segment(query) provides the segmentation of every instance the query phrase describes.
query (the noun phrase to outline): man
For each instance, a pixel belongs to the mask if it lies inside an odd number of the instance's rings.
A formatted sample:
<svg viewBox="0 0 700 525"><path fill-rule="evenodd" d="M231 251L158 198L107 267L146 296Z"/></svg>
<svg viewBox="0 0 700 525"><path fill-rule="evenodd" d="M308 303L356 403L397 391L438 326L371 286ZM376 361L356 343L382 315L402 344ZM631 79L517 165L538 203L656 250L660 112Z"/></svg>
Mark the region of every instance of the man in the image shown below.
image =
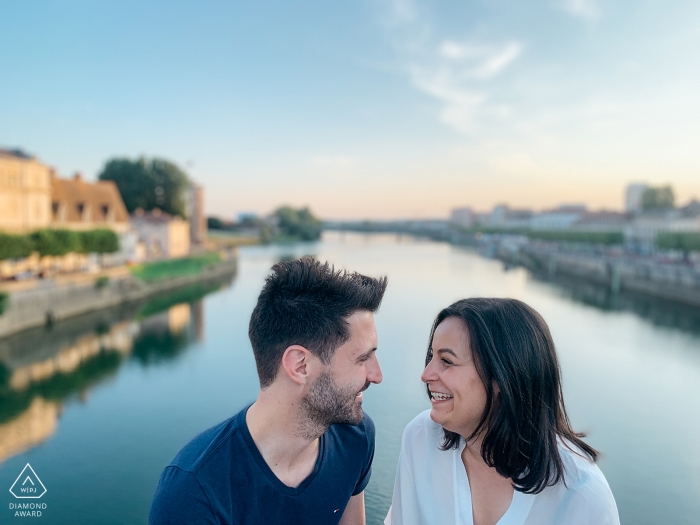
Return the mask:
<svg viewBox="0 0 700 525"><path fill-rule="evenodd" d="M335 269L312 258L276 263L266 282L251 317L249 331L261 387L257 400L234 417L202 433L183 449L162 474L152 505L149 521L150 525L181 524L319 524L365 525L363 492L370 478L374 449L374 424L362 409L362 393L373 383L381 383L382 375L376 356L377 338L373 314L379 307L387 284L386 278L376 279Z"/></svg>

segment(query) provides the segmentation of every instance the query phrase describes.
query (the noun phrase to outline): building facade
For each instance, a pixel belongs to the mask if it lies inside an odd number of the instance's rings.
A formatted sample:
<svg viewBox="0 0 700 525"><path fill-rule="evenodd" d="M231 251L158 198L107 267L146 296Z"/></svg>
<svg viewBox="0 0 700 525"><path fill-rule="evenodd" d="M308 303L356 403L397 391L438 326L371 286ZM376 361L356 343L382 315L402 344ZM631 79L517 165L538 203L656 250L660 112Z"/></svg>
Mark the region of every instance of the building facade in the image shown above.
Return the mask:
<svg viewBox="0 0 700 525"><path fill-rule="evenodd" d="M207 224L204 209L204 189L199 185L191 182L187 190L186 201L186 213L189 220L190 230L190 241L192 245L198 246L204 244L207 234Z"/></svg>
<svg viewBox="0 0 700 525"><path fill-rule="evenodd" d="M76 230L89 230L97 228L109 228L118 233L123 233L129 230L129 216L116 184L112 181L85 182L80 174L76 174L72 179L60 179L53 174L51 178L51 226L55 228L64 228Z"/></svg>
<svg viewBox="0 0 700 525"><path fill-rule="evenodd" d="M49 226L50 222L51 182L52 170L38 161L37 159L18 150L8 150L0 149L0 231L11 233L24 233Z"/></svg>
<svg viewBox="0 0 700 525"><path fill-rule="evenodd" d="M131 226L137 233L138 241L143 247L144 254L146 259L157 259L186 256L190 250L190 223L177 216L172 216L157 209L146 212L139 209L131 217Z"/></svg>

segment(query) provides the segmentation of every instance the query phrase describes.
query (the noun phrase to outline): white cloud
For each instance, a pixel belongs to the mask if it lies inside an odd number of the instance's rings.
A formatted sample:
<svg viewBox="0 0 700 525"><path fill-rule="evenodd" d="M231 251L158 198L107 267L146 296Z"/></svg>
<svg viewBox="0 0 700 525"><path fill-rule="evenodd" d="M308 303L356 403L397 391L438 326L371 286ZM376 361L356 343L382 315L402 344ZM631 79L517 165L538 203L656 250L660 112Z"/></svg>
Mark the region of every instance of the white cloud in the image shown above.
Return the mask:
<svg viewBox="0 0 700 525"><path fill-rule="evenodd" d="M505 118L510 112L502 103L489 99L494 85L490 83L522 55L523 45L513 40L498 43L466 38L460 39L436 38L431 21L431 13L410 0L390 0L390 18L386 24L402 70L407 71L413 86L420 91L443 103L438 115L439 121L461 133L472 133L476 131L476 122L480 116Z"/></svg>
<svg viewBox="0 0 700 525"><path fill-rule="evenodd" d="M490 78L500 73L511 63L519 57L522 51L522 45L516 42L510 42L499 51L487 57L479 67L474 71L474 75L478 78Z"/></svg>
<svg viewBox="0 0 700 525"><path fill-rule="evenodd" d="M562 9L572 15L589 19L596 19L600 14L600 7L597 0L560 0L555 6Z"/></svg>
<svg viewBox="0 0 700 525"><path fill-rule="evenodd" d="M421 91L445 103L439 115L440 121L462 133L471 133L474 129L477 113L503 116L509 114L506 110L490 111L486 104L489 98L489 80L503 72L522 53L522 45L517 42L510 42L500 46L466 43L445 40L438 45L435 52L426 54L426 58L414 57L414 63L408 67L413 85Z"/></svg>

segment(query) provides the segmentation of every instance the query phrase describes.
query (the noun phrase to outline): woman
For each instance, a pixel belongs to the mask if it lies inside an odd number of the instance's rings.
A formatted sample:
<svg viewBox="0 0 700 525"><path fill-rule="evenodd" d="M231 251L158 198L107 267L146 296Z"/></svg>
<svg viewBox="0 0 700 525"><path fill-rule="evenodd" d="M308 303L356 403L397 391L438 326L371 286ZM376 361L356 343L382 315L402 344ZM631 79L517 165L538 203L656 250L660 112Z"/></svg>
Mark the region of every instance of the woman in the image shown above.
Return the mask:
<svg viewBox="0 0 700 525"><path fill-rule="evenodd" d="M620 525L614 498L602 473L595 464L598 453L571 429L562 398L559 366L549 329L539 314L522 302L511 299L469 299L459 301L439 313L433 325L422 380L426 385L433 409L417 416L404 430L391 508L384 524L392 525Z"/></svg>

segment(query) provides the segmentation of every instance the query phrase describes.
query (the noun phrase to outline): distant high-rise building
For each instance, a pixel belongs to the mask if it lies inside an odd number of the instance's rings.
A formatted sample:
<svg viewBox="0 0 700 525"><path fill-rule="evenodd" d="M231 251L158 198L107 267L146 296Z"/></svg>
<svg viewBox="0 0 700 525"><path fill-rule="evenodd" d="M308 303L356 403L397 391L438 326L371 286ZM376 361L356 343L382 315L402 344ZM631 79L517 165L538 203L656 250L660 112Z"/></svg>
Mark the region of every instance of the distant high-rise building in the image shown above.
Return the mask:
<svg viewBox="0 0 700 525"><path fill-rule="evenodd" d="M471 208L467 207L453 209L451 213L450 220L453 223L467 228L471 227L474 223L474 214Z"/></svg>
<svg viewBox="0 0 700 525"><path fill-rule="evenodd" d="M648 185L643 183L632 183L627 186L625 194L625 211L629 213L634 213L642 211L642 203L644 192L648 189Z"/></svg>

